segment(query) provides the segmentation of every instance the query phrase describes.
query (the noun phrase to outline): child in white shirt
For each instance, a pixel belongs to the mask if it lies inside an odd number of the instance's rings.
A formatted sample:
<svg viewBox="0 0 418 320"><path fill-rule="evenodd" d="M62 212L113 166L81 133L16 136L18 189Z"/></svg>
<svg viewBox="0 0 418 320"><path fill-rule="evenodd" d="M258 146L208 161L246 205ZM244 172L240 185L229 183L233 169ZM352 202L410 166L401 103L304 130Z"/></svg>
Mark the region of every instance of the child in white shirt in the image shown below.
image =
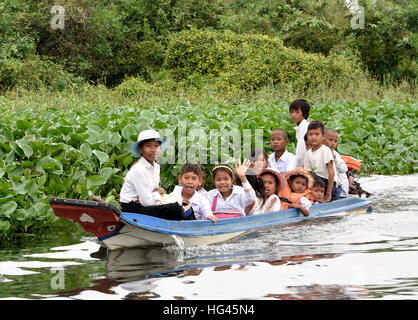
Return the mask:
<svg viewBox="0 0 418 320"><path fill-rule="evenodd" d="M264 189L264 201L262 206L258 208L255 208L253 214L272 212L278 211L282 209L281 202L279 196L278 197L279 192L285 188L287 183L283 175L276 170L272 168L266 168L259 175L262 180Z"/></svg>
<svg viewBox="0 0 418 320"><path fill-rule="evenodd" d="M271 136L270 141L274 153L270 154L268 161L268 167L275 169L282 173L293 170L295 167L296 169L297 161L296 156L286 150L286 147L288 143L288 136L286 131L282 129L276 129L271 132Z"/></svg>
<svg viewBox="0 0 418 320"><path fill-rule="evenodd" d="M327 128L325 131L325 135L324 144L330 148L333 153L335 163L336 171L341 182L341 187L340 185L341 190L340 197L348 197L349 183L347 173L348 169L346 164L337 151L335 150L338 143L339 134L333 129Z"/></svg>
<svg viewBox="0 0 418 320"><path fill-rule="evenodd" d="M170 195L185 202L190 203L191 208L189 212L185 213L198 220L203 220L207 219L213 221L213 223L217 223L217 218L213 214L209 202L204 194L200 194L197 190L197 188L200 182L201 172L200 165L191 163L187 163L182 166L180 176L177 178L182 187L177 187Z"/></svg>
<svg viewBox="0 0 418 320"><path fill-rule="evenodd" d="M159 153L167 147L167 139L161 138L158 132L154 130L144 130L138 136L138 141L132 145L131 150L133 155L142 157L130 168L126 176L120 192L120 202L122 207L122 211L143 214L170 220L183 220L184 208L179 203L175 202L164 204L165 190L159 187L160 177L160 166L155 160Z"/></svg>
<svg viewBox="0 0 418 320"><path fill-rule="evenodd" d="M216 165L212 170L212 180L216 188L208 192L207 197L214 213L217 212L239 212L241 216L245 216L245 208L251 204L256 199L255 192L245 176L247 170L250 166L250 161L245 160L243 164L238 163L236 166L236 172L242 183L242 187L240 186L233 185L234 179L234 173L232 168L228 165L224 164Z"/></svg>
<svg viewBox="0 0 418 320"><path fill-rule="evenodd" d="M293 101L289 106L289 112L291 119L291 121L297 125L295 128L296 132L297 145L296 146L296 158L297 162L296 166L303 167L304 163L305 153L306 155L306 149L304 137L307 131L309 123L306 119L309 117L310 107L309 103L303 99L298 99Z"/></svg>
<svg viewBox="0 0 418 320"><path fill-rule="evenodd" d="M324 203L329 201L339 199L339 194L337 191L337 186L341 184L335 170L334 157L330 148L323 144L325 129L324 124L320 121L317 120L310 123L308 127L308 141L312 149L307 150L304 162L304 168L311 172L313 174L314 178L319 177L323 179L326 185L326 190L324 199Z"/></svg>

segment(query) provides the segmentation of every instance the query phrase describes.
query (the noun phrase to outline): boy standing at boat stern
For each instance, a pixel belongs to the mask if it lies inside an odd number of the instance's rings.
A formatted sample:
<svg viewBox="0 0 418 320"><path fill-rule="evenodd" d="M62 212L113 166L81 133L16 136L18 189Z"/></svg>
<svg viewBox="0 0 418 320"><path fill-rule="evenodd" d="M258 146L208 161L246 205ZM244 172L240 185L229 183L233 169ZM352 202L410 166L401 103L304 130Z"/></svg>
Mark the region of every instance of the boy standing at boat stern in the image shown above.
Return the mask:
<svg viewBox="0 0 418 320"><path fill-rule="evenodd" d="M178 177L178 181L181 187L176 186L176 187L170 195L185 202L190 204L190 209L185 212L190 215L190 219L204 220L206 219L211 220L214 224L217 222L217 218L213 214L208 200L205 194L199 193L197 190L201 181L200 179L202 175L201 169L199 164L190 163L186 163L182 166L180 176Z"/></svg>
<svg viewBox="0 0 418 320"><path fill-rule="evenodd" d="M291 119L291 121L297 125L295 128L296 132L297 145L296 146L296 154L295 154L297 162L297 167L303 167L304 163L304 159L306 152L306 147L304 137L307 132L307 130L309 123L307 120L310 110L310 104L306 100L302 99L298 99L293 101L289 106L289 112Z"/></svg>
<svg viewBox="0 0 418 320"><path fill-rule="evenodd" d="M312 149L307 150L304 162L304 168L311 172L314 176L314 178L319 177L325 182L325 190L324 202L328 202L339 199L339 195L337 191L337 186L341 184L336 173L333 154L330 148L323 144L325 129L324 125L322 121L317 120L311 122L308 127L307 133L308 135L308 141Z"/></svg>

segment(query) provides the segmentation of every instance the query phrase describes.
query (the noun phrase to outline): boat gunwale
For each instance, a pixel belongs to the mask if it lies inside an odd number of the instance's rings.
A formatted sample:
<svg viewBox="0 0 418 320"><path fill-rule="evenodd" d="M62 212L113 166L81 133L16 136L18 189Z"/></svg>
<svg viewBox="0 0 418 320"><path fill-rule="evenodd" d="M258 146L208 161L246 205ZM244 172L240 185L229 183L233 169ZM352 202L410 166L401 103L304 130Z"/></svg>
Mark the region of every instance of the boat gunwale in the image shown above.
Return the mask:
<svg viewBox="0 0 418 320"><path fill-rule="evenodd" d="M337 200L330 203L320 204L314 207L309 216L304 216L298 212L295 208L260 214L235 218L219 219L216 224L208 220L183 220L181 221L167 220L145 215L134 213L122 212L120 217L123 222L147 230L171 235L192 236L206 236L243 231L304 220L341 213L348 212L364 208L369 208L372 204L370 200L352 197Z"/></svg>

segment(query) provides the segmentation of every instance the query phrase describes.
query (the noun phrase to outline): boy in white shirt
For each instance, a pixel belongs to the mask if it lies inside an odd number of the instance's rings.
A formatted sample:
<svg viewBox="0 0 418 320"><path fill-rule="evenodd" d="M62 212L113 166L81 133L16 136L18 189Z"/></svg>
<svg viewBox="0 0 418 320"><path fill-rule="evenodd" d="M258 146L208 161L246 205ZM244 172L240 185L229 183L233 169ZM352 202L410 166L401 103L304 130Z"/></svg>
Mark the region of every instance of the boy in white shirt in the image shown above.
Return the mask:
<svg viewBox="0 0 418 320"><path fill-rule="evenodd" d="M348 169L346 164L337 151L335 150L338 143L338 139L339 137L337 131L328 127L325 131L325 135L324 144L330 148L333 153L335 163L336 171L338 175L342 185L338 187L342 189L341 190L340 197L348 197L349 185L347 173Z"/></svg>
<svg viewBox="0 0 418 320"><path fill-rule="evenodd" d="M270 154L268 161L268 167L276 170L280 173L284 173L292 170L296 168L297 161L296 156L286 150L286 147L288 143L288 136L286 131L282 129L276 129L271 132L271 137L270 142L274 153Z"/></svg>
<svg viewBox="0 0 418 320"><path fill-rule="evenodd" d="M308 141L312 149L307 150L304 162L304 168L311 172L315 177L319 177L324 181L326 186L325 191L324 202L330 202L328 201L339 199L339 194L336 187L341 184L335 170L334 157L331 149L323 144L325 131L324 124L320 121L317 120L310 123L308 127Z"/></svg>
<svg viewBox="0 0 418 320"><path fill-rule="evenodd" d="M296 130L296 140L297 138L296 153L297 167L303 167L304 163L304 158L306 153L306 149L304 137L307 131L309 123L306 119L309 117L310 107L309 103L303 99L298 99L293 101L289 106L289 112L291 119L291 121L297 125L294 129Z"/></svg>
<svg viewBox="0 0 418 320"><path fill-rule="evenodd" d="M170 203L164 204L165 190L159 187L160 179L160 166L155 160L159 153L166 148L167 139L161 138L158 132L154 130L144 130L138 136L138 141L132 145L131 150L134 156L142 157L131 167L126 176L120 192L120 200L122 211L127 212L144 214L164 219L173 220L184 220L183 214L188 207L186 204L185 208L174 200Z"/></svg>
<svg viewBox="0 0 418 320"><path fill-rule="evenodd" d="M217 223L217 218L213 214L209 202L204 194L201 194L196 190L200 182L201 172L201 167L197 164L187 163L182 166L180 176L177 178L182 187L176 187L170 195L174 196L176 198L186 202L190 203L191 208L185 213L192 219L203 220L207 219L213 221L213 223Z"/></svg>

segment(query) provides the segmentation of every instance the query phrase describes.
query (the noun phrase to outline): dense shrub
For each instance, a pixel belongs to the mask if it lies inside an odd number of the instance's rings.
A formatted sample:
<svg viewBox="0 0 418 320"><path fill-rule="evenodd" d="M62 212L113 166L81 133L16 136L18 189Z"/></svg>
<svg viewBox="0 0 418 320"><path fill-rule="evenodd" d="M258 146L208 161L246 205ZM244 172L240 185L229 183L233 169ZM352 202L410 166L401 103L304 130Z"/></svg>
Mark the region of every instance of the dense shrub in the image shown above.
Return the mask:
<svg viewBox="0 0 418 320"><path fill-rule="evenodd" d="M339 81L346 82L354 79L362 73L353 62L341 56L335 56L325 57L321 55L307 53L300 50L285 47L280 40L272 37L257 35L240 35L229 31L219 32L200 30L187 30L172 36L167 51L165 62L165 67L172 70L179 79L183 79L197 73L210 77L218 77L219 86L234 86L252 90L267 84L274 84L282 82L294 82L299 83L303 86L313 86L331 81Z"/></svg>
<svg viewBox="0 0 418 320"><path fill-rule="evenodd" d="M206 29L222 33L228 30L249 37L245 42L253 42L253 35L264 35L282 40L285 46L325 55L337 52L355 52L363 65L375 78L395 80L407 79L412 82L416 81L417 65L417 5L412 1L378 1L364 0L359 2L365 7L365 28L354 30L349 23L352 17L345 0L330 1L326 0L311 1L307 0L262 0L258 1L240 0L232 1L210 0L206 1L192 0L157 0L153 1L119 0L108 1L94 0L0 0L0 60L4 66L17 63L12 59L31 60L33 55L40 55L42 61L50 61L63 67L67 71L93 83L102 82L112 87L120 83L125 77L138 76L150 82L153 73L162 71L168 43L172 43L171 34L192 29ZM54 4L65 7L65 28L54 30L50 25L53 14L50 10ZM237 60L241 59L244 54L236 51ZM16 83L17 79L9 79L7 83ZM261 51L265 46L256 44ZM234 48L224 48L232 52Z"/></svg>
<svg viewBox="0 0 418 320"><path fill-rule="evenodd" d="M384 80L385 77L390 77L390 81L397 81L407 79L412 82L416 81L418 70L417 58L418 60L418 7L417 2L411 1L408 5L397 6L393 3L388 1L379 1L374 5L369 5L365 7L365 29L347 30L347 42L351 48L357 49L360 53L363 64L377 79Z"/></svg>
<svg viewBox="0 0 418 320"><path fill-rule="evenodd" d="M34 55L29 60L9 59L0 61L0 91L17 86L24 89L31 90L37 90L41 88L47 88L56 91L56 90L61 91L68 88L74 87L83 83L83 79L72 74L66 71L63 67L48 60L43 60L38 56Z"/></svg>

